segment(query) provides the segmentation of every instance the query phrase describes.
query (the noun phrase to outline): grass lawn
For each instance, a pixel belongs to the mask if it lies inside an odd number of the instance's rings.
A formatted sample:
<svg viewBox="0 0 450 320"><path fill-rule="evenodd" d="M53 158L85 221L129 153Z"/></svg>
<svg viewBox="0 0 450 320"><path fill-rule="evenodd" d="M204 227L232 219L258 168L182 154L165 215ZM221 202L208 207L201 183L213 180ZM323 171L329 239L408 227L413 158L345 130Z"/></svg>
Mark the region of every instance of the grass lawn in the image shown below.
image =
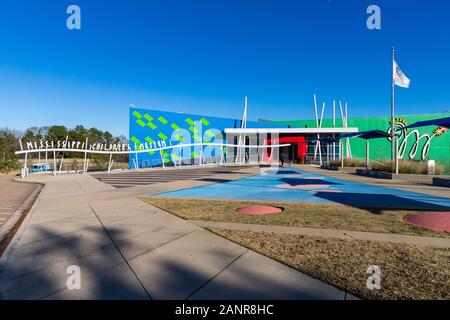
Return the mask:
<svg viewBox="0 0 450 320"><path fill-rule="evenodd" d="M361 298L370 299L450 299L450 249L426 247L371 241L349 240L292 235L245 231L227 230L212 228L209 230L226 238L283 263L302 272L347 291ZM371 265L376 265L380 267L382 276L381 283L381 290L370 290L365 287L368 276L365 271Z"/></svg>
<svg viewBox="0 0 450 320"><path fill-rule="evenodd" d="M377 212L341 205L301 203L282 203L212 200L201 200L148 197L142 199L155 206L185 219L190 219L210 221L231 222L271 225L299 226L357 231L364 231L442 237L450 237L449 233L438 233L407 224L402 220L406 215L414 212L386 210ZM283 207L284 211L279 214L257 216L253 215L240 215L235 212L237 208L248 205L254 205L254 203Z"/></svg>

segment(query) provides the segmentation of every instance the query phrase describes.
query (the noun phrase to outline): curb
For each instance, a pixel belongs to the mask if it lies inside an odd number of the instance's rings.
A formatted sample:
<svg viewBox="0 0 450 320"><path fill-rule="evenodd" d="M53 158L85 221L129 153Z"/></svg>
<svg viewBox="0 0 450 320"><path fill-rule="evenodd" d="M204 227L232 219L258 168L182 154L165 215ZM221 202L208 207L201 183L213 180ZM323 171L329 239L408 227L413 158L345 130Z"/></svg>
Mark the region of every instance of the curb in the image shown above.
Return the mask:
<svg viewBox="0 0 450 320"><path fill-rule="evenodd" d="M45 186L45 183L36 183L38 186L30 195L24 202L19 209L26 203L29 205L29 212L25 217L11 241L6 248L3 253L0 257L0 280L4 269L11 255L15 248L16 244L20 239L25 228L32 216L36 203L39 199L39 196L42 190ZM32 182L19 181L18 182L24 183L30 183ZM0 292L0 300L2 299L1 290ZM34 198L31 196L34 195Z"/></svg>
<svg viewBox="0 0 450 320"><path fill-rule="evenodd" d="M43 187L41 184L37 184L37 186L31 193L24 201L20 206L9 218L3 225L0 229L0 242L4 240L6 236L10 233L11 230L21 218L23 214L27 209L31 209L35 201L39 195ZM23 183L25 182L20 182Z"/></svg>

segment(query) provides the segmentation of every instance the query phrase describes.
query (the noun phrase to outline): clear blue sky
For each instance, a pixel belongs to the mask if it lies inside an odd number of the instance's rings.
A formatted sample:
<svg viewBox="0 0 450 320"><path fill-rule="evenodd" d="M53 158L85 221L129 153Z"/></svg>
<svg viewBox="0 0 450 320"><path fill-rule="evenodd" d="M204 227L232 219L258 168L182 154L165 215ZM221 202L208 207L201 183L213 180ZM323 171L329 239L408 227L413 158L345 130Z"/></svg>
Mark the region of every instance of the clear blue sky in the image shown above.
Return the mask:
<svg viewBox="0 0 450 320"><path fill-rule="evenodd" d="M416 1L402 0L390 1L338 0L283 1L245 0L167 0L153 1L131 0L14 0L3 4L0 9L0 126L18 129L54 124L95 126L116 134L128 134L128 108L130 104L140 107L227 117L241 117L244 95L249 97L249 119L265 118L277 120L313 118L312 96L315 92L321 101L327 101L326 116L331 114L331 100L336 99L348 100L350 116L388 115L390 108L390 48L395 45L397 52L397 62L412 82L411 89L397 89L396 111L403 114L444 112L450 108L450 2L441 0ZM69 31L66 27L66 7L71 4L80 5L82 15L82 31ZM366 28L366 9L369 4L379 4L382 15L382 31L371 31Z"/></svg>

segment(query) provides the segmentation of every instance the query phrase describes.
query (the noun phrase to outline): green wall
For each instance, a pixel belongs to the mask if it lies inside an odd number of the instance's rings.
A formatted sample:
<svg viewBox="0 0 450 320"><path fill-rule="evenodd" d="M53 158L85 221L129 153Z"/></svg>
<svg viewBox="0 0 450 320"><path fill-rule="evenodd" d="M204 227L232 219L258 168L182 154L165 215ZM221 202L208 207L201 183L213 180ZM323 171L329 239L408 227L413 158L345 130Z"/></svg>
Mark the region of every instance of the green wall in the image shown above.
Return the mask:
<svg viewBox="0 0 450 320"><path fill-rule="evenodd" d="M403 144L404 150L402 159L408 159L412 158L416 160L422 159L422 154L425 155L424 159L429 160L433 159L439 164L444 166L448 173L450 162L450 130L440 134L435 130L439 127L433 126L416 128L403 131L397 129L404 125L409 125L419 121L450 117L450 113L441 113L439 114L407 115L401 116L396 116L395 125L398 133L403 132L399 139L399 147ZM367 117L365 118L348 118L348 127L356 127L361 131L378 129L386 131L390 128L390 117ZM390 159L391 155L390 148L391 145L389 140L384 137L379 139L374 139L370 141L370 159ZM353 158L365 158L365 140L358 138L351 138L350 141ZM298 127L316 127L315 120L292 120L290 121L274 121L274 123L285 124ZM332 119L324 119L321 127L333 127ZM342 127L342 122L340 118L336 118L336 127ZM426 152L427 142L430 139L428 152ZM418 133L419 141L417 144L417 137Z"/></svg>

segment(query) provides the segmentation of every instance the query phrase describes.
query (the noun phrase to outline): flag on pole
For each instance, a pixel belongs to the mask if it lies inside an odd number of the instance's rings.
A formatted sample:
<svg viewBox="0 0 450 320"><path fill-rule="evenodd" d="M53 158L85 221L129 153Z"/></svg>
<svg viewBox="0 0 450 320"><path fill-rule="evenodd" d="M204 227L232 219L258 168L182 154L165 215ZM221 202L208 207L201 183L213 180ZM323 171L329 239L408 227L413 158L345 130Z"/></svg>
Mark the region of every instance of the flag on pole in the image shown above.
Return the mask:
<svg viewBox="0 0 450 320"><path fill-rule="evenodd" d="M394 59L393 67L394 66L393 74L394 76L394 81L395 85L405 88L409 88L410 84L410 79L406 77L397 64Z"/></svg>

